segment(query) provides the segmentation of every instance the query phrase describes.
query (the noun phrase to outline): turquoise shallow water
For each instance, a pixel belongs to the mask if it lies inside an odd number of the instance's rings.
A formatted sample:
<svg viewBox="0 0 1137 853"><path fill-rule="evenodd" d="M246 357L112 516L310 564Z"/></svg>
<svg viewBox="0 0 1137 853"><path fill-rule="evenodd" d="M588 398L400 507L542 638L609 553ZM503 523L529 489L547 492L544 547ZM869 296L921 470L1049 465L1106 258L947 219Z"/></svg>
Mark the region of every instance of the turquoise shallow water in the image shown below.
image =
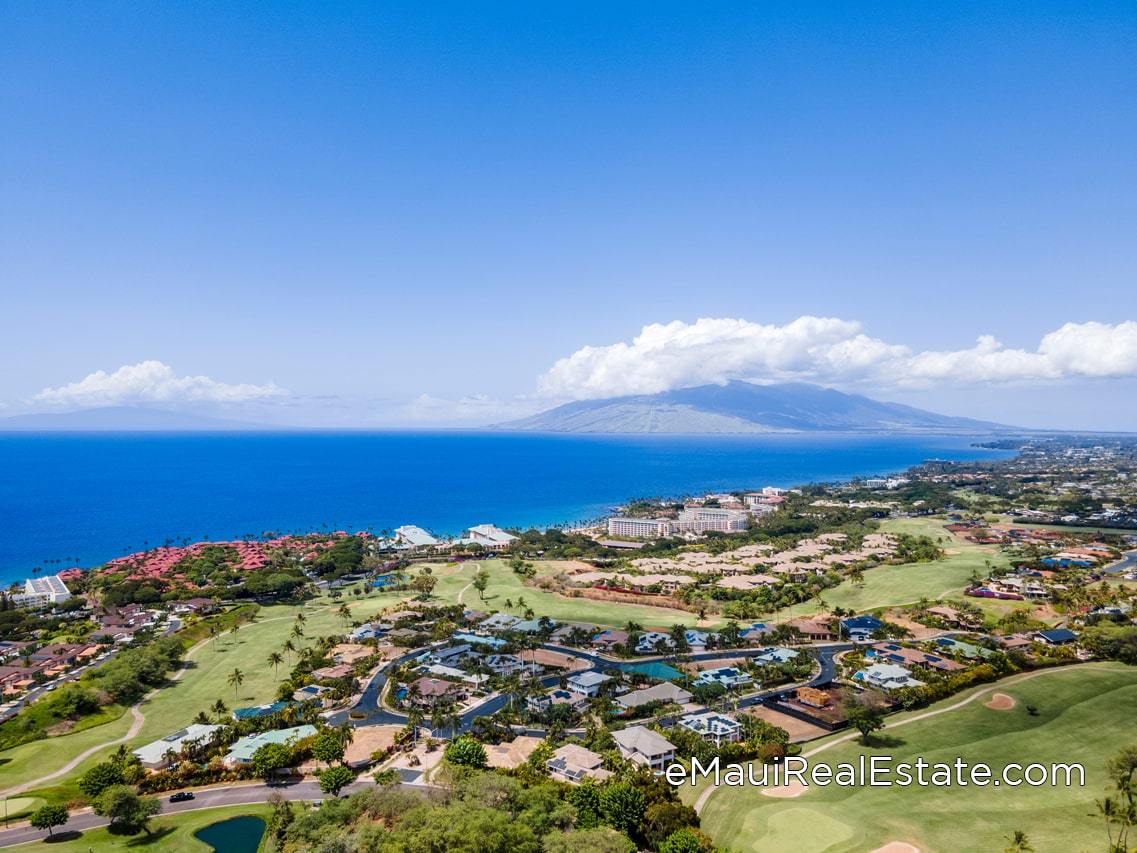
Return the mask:
<svg viewBox="0 0 1137 853"><path fill-rule="evenodd" d="M35 565L51 572L70 565L91 566L123 554L170 541L232 538L271 531L283 533L321 529L380 530L411 522L442 533L456 533L473 524L491 521L503 526L542 526L598 517L613 505L634 496L672 496L708 490L831 481L896 471L931 458L955 460L1006 456L972 446L976 439L956 436L886 436L827 434L709 437L681 436L589 436L446 432L434 433L124 434L0 434L0 582L23 578Z"/></svg>

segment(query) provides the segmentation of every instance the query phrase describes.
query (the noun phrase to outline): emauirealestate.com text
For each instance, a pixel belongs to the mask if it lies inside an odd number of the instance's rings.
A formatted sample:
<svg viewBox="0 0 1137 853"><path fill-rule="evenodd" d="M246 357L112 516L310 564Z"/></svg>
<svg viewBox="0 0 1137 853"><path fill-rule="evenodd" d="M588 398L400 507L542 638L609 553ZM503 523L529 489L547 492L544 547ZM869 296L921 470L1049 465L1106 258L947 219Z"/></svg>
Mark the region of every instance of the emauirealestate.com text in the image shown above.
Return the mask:
<svg viewBox="0 0 1137 853"><path fill-rule="evenodd" d="M900 762L887 755L861 756L857 761L831 764L810 764L804 757L790 756L775 764L722 764L717 757L704 764L692 756L687 763L676 762L667 767L664 776L671 785L695 784L709 778L714 785L739 787L750 785L762 787L810 786L869 787L1085 787L1085 768L1079 763L1009 763L998 766L967 761L958 757L952 762L929 762L921 758L911 761Z"/></svg>

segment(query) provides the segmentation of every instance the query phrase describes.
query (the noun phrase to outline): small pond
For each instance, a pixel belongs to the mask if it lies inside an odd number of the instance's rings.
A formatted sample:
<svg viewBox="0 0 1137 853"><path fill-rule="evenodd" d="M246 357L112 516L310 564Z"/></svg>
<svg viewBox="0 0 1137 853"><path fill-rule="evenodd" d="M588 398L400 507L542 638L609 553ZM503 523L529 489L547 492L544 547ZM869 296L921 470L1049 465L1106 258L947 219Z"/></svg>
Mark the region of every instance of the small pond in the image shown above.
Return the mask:
<svg viewBox="0 0 1137 853"><path fill-rule="evenodd" d="M216 853L256 853L266 828L264 820L255 816L240 816L206 826L195 834L195 838L211 846Z"/></svg>

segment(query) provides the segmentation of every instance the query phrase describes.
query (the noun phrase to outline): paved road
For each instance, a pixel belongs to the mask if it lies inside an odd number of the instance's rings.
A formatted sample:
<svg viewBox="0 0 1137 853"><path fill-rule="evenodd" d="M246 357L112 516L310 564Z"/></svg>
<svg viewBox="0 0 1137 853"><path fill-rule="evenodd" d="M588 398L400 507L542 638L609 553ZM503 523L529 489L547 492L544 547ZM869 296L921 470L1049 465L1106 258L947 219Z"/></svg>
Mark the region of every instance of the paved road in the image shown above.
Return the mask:
<svg viewBox="0 0 1137 853"><path fill-rule="evenodd" d="M379 705L379 697L391 670L418 657L424 652L420 649L406 654L390 662L377 672L365 689L360 700L353 708L345 709L328 716L328 722L333 725L351 724L355 726L384 724L405 725L408 719L406 715ZM568 655L586 661L590 666L603 671L630 671L646 663L657 662L676 662L675 656L657 656L637 658L628 660L611 658L591 652L553 644L541 644L543 649ZM854 648L852 643L834 643L821 646L801 646L802 650L815 654L820 664L820 672L807 682L807 687L831 682L836 675L835 654ZM489 716L504 708L509 701L509 697L501 694L492 696L459 716L459 731L468 731L477 717ZM764 652L764 648L744 648L700 652L686 655L685 659L702 662L758 656ZM743 706L758 704L766 699L783 691L784 687L759 693L739 703ZM542 677L539 682L546 688L558 685L562 675L555 674ZM362 719L351 719L352 712L365 714ZM443 736L452 736L454 731L442 731Z"/></svg>
<svg viewBox="0 0 1137 853"><path fill-rule="evenodd" d="M178 803L169 803L167 794L162 797L163 815L225 806L259 804L264 803L271 793L278 792L288 800L319 801L326 798L315 781L301 781L287 784L267 785L262 783L242 784L195 790L195 800ZM36 841L46 837L47 833L24 824L0 831L0 848ZM107 825L110 821L89 811L73 812L67 825L55 832L83 831ZM375 786L371 782L358 781L344 790L345 794ZM424 792L429 788L416 785L400 785L405 790Z"/></svg>
<svg viewBox="0 0 1137 853"><path fill-rule="evenodd" d="M1137 550L1131 550L1123 554L1121 560L1104 567L1104 572L1111 574L1122 574L1137 570Z"/></svg>

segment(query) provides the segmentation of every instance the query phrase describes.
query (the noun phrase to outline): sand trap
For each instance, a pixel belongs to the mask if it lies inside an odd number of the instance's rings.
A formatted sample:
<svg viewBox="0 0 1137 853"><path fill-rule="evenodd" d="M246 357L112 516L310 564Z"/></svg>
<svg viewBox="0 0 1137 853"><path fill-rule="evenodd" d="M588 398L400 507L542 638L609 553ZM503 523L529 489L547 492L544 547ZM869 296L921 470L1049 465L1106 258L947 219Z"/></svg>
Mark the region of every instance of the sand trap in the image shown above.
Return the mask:
<svg viewBox="0 0 1137 853"><path fill-rule="evenodd" d="M795 798L801 795L805 792L806 788L801 782L795 780L783 785L764 787L761 792L764 796L779 798Z"/></svg>
<svg viewBox="0 0 1137 853"><path fill-rule="evenodd" d="M1002 711L1014 708L1017 704L1015 698L1003 693L995 693L985 705L989 709Z"/></svg>
<svg viewBox="0 0 1137 853"><path fill-rule="evenodd" d="M875 849L870 853L920 853L918 848L910 844L904 842L894 841Z"/></svg>

